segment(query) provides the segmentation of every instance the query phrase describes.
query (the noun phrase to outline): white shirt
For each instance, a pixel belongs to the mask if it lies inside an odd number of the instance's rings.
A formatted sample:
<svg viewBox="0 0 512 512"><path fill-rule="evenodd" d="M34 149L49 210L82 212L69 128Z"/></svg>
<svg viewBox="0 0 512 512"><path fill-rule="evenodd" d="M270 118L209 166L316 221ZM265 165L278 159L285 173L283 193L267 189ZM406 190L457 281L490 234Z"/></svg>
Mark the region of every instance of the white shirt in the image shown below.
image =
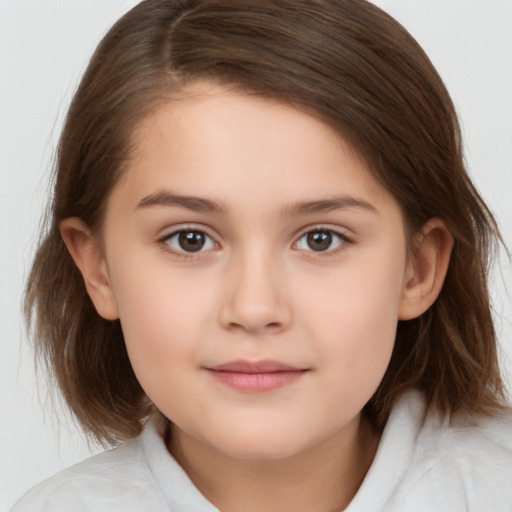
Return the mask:
<svg viewBox="0 0 512 512"><path fill-rule="evenodd" d="M451 425L434 413L426 414L424 401L419 392L408 392L394 407L385 429L374 461L363 483L345 512L512 512L512 411L507 411L498 417L478 419L471 423L459 418ZM158 421L152 421L146 427L141 436L112 450L92 457L46 480L27 493L10 512L220 512L204 498L166 449Z"/></svg>

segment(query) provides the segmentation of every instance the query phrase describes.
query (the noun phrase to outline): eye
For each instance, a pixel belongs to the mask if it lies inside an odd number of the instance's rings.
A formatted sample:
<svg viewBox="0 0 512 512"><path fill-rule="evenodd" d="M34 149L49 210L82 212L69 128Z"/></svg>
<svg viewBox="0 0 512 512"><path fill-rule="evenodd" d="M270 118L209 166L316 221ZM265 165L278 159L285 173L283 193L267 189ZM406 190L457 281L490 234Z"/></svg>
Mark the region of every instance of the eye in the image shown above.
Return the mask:
<svg viewBox="0 0 512 512"><path fill-rule="evenodd" d="M182 230L174 232L163 240L167 244L176 252L194 253L215 248L219 246L212 238L202 231L189 229L190 230Z"/></svg>
<svg viewBox="0 0 512 512"><path fill-rule="evenodd" d="M345 236L332 230L324 229L316 229L306 233L295 243L295 248L308 251L321 252L333 251L348 241Z"/></svg>

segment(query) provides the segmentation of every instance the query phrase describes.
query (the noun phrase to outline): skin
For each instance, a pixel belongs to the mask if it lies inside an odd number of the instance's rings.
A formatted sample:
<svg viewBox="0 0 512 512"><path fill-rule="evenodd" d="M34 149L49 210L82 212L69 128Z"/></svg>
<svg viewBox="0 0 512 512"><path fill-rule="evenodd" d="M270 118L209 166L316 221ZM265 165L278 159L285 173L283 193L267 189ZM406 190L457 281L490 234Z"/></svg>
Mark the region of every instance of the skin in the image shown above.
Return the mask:
<svg viewBox="0 0 512 512"><path fill-rule="evenodd" d="M398 320L416 317L429 308L439 293L449 260L452 239L441 221L432 219L416 237L415 247L408 252L404 222L398 202L375 179L354 152L322 122L284 105L198 82L141 123L134 136L135 150L130 165L110 196L101 233L92 233L78 218L66 219L61 227L64 240L84 276L87 288L99 314L108 319L120 318L130 359L142 387L160 410L173 422L169 449L204 495L222 511L342 510L355 495L374 456L379 438L359 413L381 382L391 355ZM251 362L270 359L303 370L297 380L271 391L249 392L235 389L218 380L211 367L240 359ZM179 242L179 231L206 233L206 243L198 252L187 252ZM321 232L332 238L326 249L314 251L306 234Z"/></svg>

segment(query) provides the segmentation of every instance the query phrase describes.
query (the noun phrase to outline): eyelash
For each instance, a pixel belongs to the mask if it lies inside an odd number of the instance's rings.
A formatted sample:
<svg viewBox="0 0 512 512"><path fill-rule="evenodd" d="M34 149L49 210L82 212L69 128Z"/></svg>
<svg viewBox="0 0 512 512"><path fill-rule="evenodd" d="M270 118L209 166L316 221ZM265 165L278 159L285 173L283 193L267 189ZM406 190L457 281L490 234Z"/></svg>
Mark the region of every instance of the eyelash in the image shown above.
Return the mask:
<svg viewBox="0 0 512 512"><path fill-rule="evenodd" d="M181 260L188 261L196 259L201 252L213 249L217 249L221 246L215 240L202 229L191 227L183 227L159 239L158 242L163 245L164 249L173 254L173 256ZM302 250L307 253L312 253L308 256L323 257L328 257L337 255L341 251L345 249L347 244L353 243L346 235L333 229L320 226L317 227L311 228L301 234L301 235L293 245L293 249ZM170 245L170 241L175 237L186 233L191 233L202 236L208 239L213 246L206 249L202 246L196 251L187 251L174 248ZM298 247L302 239L309 235L323 233L339 240L338 245L333 249L328 249L324 251L316 251L310 248L309 250Z"/></svg>
<svg viewBox="0 0 512 512"><path fill-rule="evenodd" d="M301 249L297 247L302 239L312 234L324 233L329 235L334 238L338 238L339 242L337 246L333 249L328 249L324 251L316 251L312 249L304 251L310 254L307 256L322 257L330 257L338 255L339 252L345 250L347 245L352 243L351 239L345 234L333 229L322 226L314 226L316 227L306 229L298 239L293 245L294 248Z"/></svg>
<svg viewBox="0 0 512 512"><path fill-rule="evenodd" d="M200 247L198 251L193 251L187 252L187 251L174 248L170 245L170 241L174 238L182 234L192 233L198 235L202 235L214 245L206 250L209 250L219 248L220 246L214 239L203 230L198 228L190 227L183 227L183 228L176 230L169 234L159 239L158 242L162 244L165 249L178 259L188 261L195 259L199 253L204 252L203 247Z"/></svg>

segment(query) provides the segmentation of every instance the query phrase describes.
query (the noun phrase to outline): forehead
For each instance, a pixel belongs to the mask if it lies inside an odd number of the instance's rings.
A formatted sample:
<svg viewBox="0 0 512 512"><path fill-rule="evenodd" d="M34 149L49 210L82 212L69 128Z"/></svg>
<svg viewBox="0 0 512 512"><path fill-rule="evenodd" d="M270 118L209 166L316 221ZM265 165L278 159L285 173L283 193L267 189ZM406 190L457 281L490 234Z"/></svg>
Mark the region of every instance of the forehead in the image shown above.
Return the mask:
<svg viewBox="0 0 512 512"><path fill-rule="evenodd" d="M326 198L330 195L345 193L361 195L373 200L389 199L389 194L374 178L366 165L346 142L326 124L316 118L282 103L235 91L216 85L196 83L182 91L142 121L134 132L131 159L119 186L128 188L138 196L155 193L159 189L170 189L183 194L200 195L233 201L253 203L258 197L264 198L267 207L270 200L275 199L277 203L285 201L304 201L314 196Z"/></svg>

